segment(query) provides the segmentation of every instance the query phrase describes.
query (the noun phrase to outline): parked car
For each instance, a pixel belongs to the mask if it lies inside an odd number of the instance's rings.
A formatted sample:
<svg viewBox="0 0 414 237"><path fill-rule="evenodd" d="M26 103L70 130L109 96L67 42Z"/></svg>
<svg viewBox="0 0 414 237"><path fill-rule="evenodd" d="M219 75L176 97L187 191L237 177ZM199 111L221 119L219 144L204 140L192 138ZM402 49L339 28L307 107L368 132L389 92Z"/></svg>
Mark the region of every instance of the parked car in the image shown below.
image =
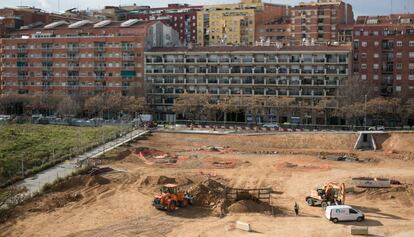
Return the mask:
<svg viewBox="0 0 414 237"><path fill-rule="evenodd" d="M267 124L263 124L262 127L265 128L279 128L279 125L276 123L265 123Z"/></svg>
<svg viewBox="0 0 414 237"><path fill-rule="evenodd" d="M371 131L384 131L385 129L385 127L383 126L371 126L373 127L369 127L368 130Z"/></svg>
<svg viewBox="0 0 414 237"><path fill-rule="evenodd" d="M365 216L363 212L352 207L347 205L338 205L334 206L327 206L325 212L325 217L329 220L335 223L342 221L356 221L360 222L364 220Z"/></svg>

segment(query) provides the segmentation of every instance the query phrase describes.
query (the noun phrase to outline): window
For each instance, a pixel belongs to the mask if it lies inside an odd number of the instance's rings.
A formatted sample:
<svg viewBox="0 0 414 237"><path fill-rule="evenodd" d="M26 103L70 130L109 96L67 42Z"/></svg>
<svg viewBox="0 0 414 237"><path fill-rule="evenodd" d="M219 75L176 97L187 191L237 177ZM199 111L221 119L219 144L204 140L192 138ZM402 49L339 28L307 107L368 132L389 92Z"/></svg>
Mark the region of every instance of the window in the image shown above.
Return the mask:
<svg viewBox="0 0 414 237"><path fill-rule="evenodd" d="M379 76L377 75L373 75L373 80L378 80L379 78Z"/></svg>
<svg viewBox="0 0 414 237"><path fill-rule="evenodd" d="M409 58L414 58L414 52L409 52Z"/></svg>
<svg viewBox="0 0 414 237"><path fill-rule="evenodd" d="M373 34L374 36L378 36L379 34L379 32L378 31L374 31Z"/></svg>
<svg viewBox="0 0 414 237"><path fill-rule="evenodd" d="M396 75L396 80L401 80L402 79L402 75Z"/></svg>
<svg viewBox="0 0 414 237"><path fill-rule="evenodd" d="M409 80L414 80L414 75L409 75Z"/></svg>
<svg viewBox="0 0 414 237"><path fill-rule="evenodd" d="M355 31L355 36L360 36L360 31Z"/></svg>
<svg viewBox="0 0 414 237"><path fill-rule="evenodd" d="M357 214L358 212L353 209L349 209L349 212L353 214Z"/></svg>
<svg viewBox="0 0 414 237"><path fill-rule="evenodd" d="M373 64L373 69L379 69L379 64Z"/></svg>
<svg viewBox="0 0 414 237"><path fill-rule="evenodd" d="M396 43L397 47L402 47L403 46L403 42L401 41L397 41Z"/></svg>
<svg viewBox="0 0 414 237"><path fill-rule="evenodd" d="M414 63L410 63L409 65L409 69L414 69Z"/></svg>
<svg viewBox="0 0 414 237"><path fill-rule="evenodd" d="M361 76L361 80L366 80L367 76L364 74L362 75Z"/></svg>
<svg viewBox="0 0 414 237"><path fill-rule="evenodd" d="M414 41L409 41L409 45L410 47L414 47Z"/></svg>
<svg viewBox="0 0 414 237"><path fill-rule="evenodd" d="M402 64L401 63L397 63L396 66L397 69L401 70L402 68Z"/></svg>
<svg viewBox="0 0 414 237"><path fill-rule="evenodd" d="M396 55L397 58L401 58L402 56L402 52L397 52Z"/></svg>
<svg viewBox="0 0 414 237"><path fill-rule="evenodd" d="M375 53L374 56L374 58L379 58L379 54L377 53Z"/></svg>
<svg viewBox="0 0 414 237"><path fill-rule="evenodd" d="M367 53L361 53L361 58L366 58L367 57Z"/></svg>
<svg viewBox="0 0 414 237"><path fill-rule="evenodd" d="M401 90L401 86L396 86L396 88L395 88L397 92L400 92Z"/></svg>
<svg viewBox="0 0 414 237"><path fill-rule="evenodd" d="M367 69L367 64L361 64L361 69Z"/></svg>
<svg viewBox="0 0 414 237"><path fill-rule="evenodd" d="M364 42L362 42L362 47L367 47L367 42L362 41Z"/></svg>

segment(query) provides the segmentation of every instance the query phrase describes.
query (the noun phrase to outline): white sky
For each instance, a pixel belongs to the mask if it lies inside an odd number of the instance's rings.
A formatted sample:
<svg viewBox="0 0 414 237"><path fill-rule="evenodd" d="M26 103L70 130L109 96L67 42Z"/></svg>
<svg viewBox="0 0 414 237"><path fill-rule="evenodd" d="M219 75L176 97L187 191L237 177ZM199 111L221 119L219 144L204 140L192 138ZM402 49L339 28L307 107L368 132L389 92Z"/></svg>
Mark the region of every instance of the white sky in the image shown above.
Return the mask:
<svg viewBox="0 0 414 237"><path fill-rule="evenodd" d="M124 0L0 0L0 7L21 5L28 6L33 6L44 9L44 10L57 12L58 10L63 11L70 8L88 9L86 8L94 9L98 9L102 8L106 5L130 5L134 3L138 5L149 5L155 7L165 6L169 3L187 3L193 5L202 5L228 3L235 3L239 0L154 0L150 1ZM355 15L382 15L392 13L408 13L406 12L414 13L414 0L344 0L353 5ZM307 2L312 0L263 0L265 2L294 5L303 1Z"/></svg>

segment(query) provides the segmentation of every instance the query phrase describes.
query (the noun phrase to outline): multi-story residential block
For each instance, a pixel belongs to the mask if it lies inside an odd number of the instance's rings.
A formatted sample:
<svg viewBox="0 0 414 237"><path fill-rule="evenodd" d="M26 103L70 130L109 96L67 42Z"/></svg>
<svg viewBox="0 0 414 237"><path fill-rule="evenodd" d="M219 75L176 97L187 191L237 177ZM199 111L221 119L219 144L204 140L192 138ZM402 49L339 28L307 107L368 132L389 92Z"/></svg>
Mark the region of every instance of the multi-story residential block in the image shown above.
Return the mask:
<svg viewBox="0 0 414 237"><path fill-rule="evenodd" d="M294 45L310 44L315 43L329 43L341 41L343 34L339 34L341 27L340 25L354 24L354 18L352 6L343 2L342 0L317 0L317 2L312 2L302 3L292 8L291 29L291 44Z"/></svg>
<svg viewBox="0 0 414 237"><path fill-rule="evenodd" d="M387 16L359 16L354 27L353 62L354 73L359 75L360 79L369 81L377 95L388 96L396 96L401 98L414 97L414 14L394 14Z"/></svg>
<svg viewBox="0 0 414 237"><path fill-rule="evenodd" d="M256 45L268 46L273 45L285 45L289 43L290 31L290 17L280 17L264 23L256 26Z"/></svg>
<svg viewBox="0 0 414 237"><path fill-rule="evenodd" d="M264 3L260 0L243 0L238 4L208 5L203 7L202 11L197 11L197 45L204 46L233 45L241 45L250 46L254 45L257 25L261 25L283 16L286 14L286 6L274 4Z"/></svg>
<svg viewBox="0 0 414 237"><path fill-rule="evenodd" d="M168 7L159 8L141 7L140 9L128 12L127 19L134 19L151 20L160 21L167 25L171 26L175 30L178 32L180 41L186 46L189 42L195 44L197 40L197 11L201 10L203 6L191 6L187 4L168 4Z"/></svg>
<svg viewBox="0 0 414 237"><path fill-rule="evenodd" d="M174 114L172 107L177 96L183 93L206 93L216 96L256 96L269 97L286 96L295 97L304 107L311 108L317 104L320 99L338 96L337 91L350 74L351 46L335 46L284 47L280 48L274 47L241 47L229 46L224 47L167 48L155 48L145 52L146 66L145 76L149 89L147 95L150 103L156 112L159 119L164 119ZM279 114L279 122L287 121L289 116ZM313 122L321 121L316 114L312 114Z"/></svg>
<svg viewBox="0 0 414 237"><path fill-rule="evenodd" d="M12 32L9 37L0 39L1 66L0 71L1 75L0 86L2 94L29 94L44 93L78 95L88 96L101 93L125 95L144 95L144 51L155 46L159 47L172 46L179 43L177 35L172 29L159 22L144 22L136 19L123 22L112 22L108 20L96 23L85 20L70 24L64 21L55 22L47 25L42 28L19 30Z"/></svg>

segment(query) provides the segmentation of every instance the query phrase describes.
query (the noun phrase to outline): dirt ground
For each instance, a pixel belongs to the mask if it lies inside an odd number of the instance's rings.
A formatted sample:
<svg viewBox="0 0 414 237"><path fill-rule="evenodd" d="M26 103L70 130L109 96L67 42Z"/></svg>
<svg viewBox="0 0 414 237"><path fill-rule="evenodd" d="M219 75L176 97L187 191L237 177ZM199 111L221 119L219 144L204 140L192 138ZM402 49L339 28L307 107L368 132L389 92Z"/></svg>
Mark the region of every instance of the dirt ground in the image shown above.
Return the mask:
<svg viewBox="0 0 414 237"><path fill-rule="evenodd" d="M413 204L414 162L413 147L414 133L391 134L378 140L382 151L352 151L357 135L352 133L323 133L267 135L210 135L155 133L151 136L96 161L103 166L110 166L114 171L98 176L78 176L58 185L48 192L19 207L14 218L0 226L0 236L178 236L182 237L203 236L350 236L350 226L368 226L371 236L392 236L397 237L414 236L414 211ZM172 177L182 189L189 189L195 184L209 178L234 188L272 188L270 205L276 208L276 213L245 211L230 211L220 218L211 207L194 205L171 213L157 210L150 204L162 183L171 181ZM345 182L348 187L352 186L350 181L353 176L387 177L401 181L403 185L389 189L368 190L359 188L347 195L346 203L365 212L366 220L362 222L348 222L333 224L323 217L323 208L306 206L305 198L313 188L328 181ZM319 158L326 154L345 154L359 158L359 162L325 160ZM253 231L248 233L235 229L235 224L238 220L250 223ZM296 201L300 207L299 217L294 215L293 206Z"/></svg>

